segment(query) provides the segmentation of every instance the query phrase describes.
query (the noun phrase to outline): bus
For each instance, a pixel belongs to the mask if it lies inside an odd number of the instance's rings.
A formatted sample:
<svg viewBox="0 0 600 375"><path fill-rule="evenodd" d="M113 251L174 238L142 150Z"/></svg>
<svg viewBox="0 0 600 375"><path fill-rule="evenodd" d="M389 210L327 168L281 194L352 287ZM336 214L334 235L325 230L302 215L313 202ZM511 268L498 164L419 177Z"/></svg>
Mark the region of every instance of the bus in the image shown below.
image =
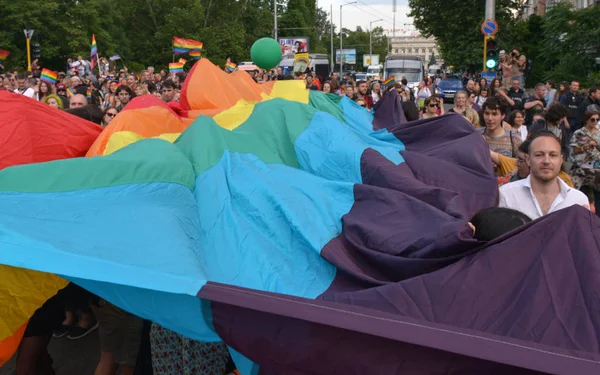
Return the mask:
<svg viewBox="0 0 600 375"><path fill-rule="evenodd" d="M395 81L399 82L404 78L407 80L409 88L417 87L420 81L424 80L424 66L421 58L416 56L394 55L386 56L384 67L384 80L394 75Z"/></svg>

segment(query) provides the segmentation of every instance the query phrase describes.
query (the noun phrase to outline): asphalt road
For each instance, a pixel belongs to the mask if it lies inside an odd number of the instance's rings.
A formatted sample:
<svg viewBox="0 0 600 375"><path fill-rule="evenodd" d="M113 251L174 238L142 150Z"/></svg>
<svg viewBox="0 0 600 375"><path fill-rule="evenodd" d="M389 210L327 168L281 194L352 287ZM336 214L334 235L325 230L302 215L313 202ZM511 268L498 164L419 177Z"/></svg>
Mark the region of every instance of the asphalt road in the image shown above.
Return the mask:
<svg viewBox="0 0 600 375"><path fill-rule="evenodd" d="M97 332L93 332L87 336L78 340L69 340L65 338L53 339L49 346L49 350L54 362L54 367L57 375L92 375L99 359L100 350ZM14 365L15 357L10 362L0 368L0 375L12 375L15 369Z"/></svg>

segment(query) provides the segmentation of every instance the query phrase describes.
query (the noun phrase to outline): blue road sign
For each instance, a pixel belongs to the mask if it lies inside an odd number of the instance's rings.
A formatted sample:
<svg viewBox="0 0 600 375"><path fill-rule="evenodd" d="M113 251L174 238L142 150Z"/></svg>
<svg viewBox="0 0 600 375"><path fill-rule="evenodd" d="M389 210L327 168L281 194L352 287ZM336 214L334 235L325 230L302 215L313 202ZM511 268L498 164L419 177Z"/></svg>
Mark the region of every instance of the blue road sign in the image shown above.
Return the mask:
<svg viewBox="0 0 600 375"><path fill-rule="evenodd" d="M485 20L481 26L481 30L484 35L492 36L496 34L498 30L498 25L496 21L494 20Z"/></svg>

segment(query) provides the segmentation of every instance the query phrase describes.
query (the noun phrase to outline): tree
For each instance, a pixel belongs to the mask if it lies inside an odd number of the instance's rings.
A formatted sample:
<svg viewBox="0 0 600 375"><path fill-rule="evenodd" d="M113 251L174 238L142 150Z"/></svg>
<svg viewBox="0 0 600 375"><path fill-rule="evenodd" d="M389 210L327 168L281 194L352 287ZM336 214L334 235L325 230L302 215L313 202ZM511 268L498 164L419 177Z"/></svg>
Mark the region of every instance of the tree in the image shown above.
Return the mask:
<svg viewBox="0 0 600 375"><path fill-rule="evenodd" d="M600 54L600 30L596 24L600 18L600 7L592 7L585 9L573 11L569 5L560 3L547 12L546 20L542 26L543 36L540 42L540 58L546 73L544 78L559 81L581 80L583 85L589 85L597 84L600 77L595 60Z"/></svg>
<svg viewBox="0 0 600 375"><path fill-rule="evenodd" d="M449 65L453 65L458 69L482 69L483 37L480 30L480 26L484 20L485 10L485 1L477 0L408 0L411 11L408 16L413 17L415 27L425 36L434 36L439 44L441 57ZM496 19L499 24L499 31L497 37L500 44L506 31L511 29L516 22L514 14L522 5L520 0L496 0Z"/></svg>

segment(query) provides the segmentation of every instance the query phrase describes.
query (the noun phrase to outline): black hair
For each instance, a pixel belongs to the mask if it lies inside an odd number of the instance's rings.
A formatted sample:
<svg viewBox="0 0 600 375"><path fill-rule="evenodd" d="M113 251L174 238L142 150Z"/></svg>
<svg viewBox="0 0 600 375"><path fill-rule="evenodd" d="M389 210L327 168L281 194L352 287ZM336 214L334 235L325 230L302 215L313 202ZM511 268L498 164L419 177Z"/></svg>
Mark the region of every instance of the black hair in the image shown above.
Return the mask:
<svg viewBox="0 0 600 375"><path fill-rule="evenodd" d="M599 90L597 86L593 86L591 88L590 86L589 92L590 97L593 94L597 91Z"/></svg>
<svg viewBox="0 0 600 375"><path fill-rule="evenodd" d="M401 83L403 84L401 85L407 86L408 82L406 78L402 78Z"/></svg>
<svg viewBox="0 0 600 375"><path fill-rule="evenodd" d="M81 118L92 122L97 124L101 124L103 115L101 109L97 105L89 104L82 107L67 109L66 112Z"/></svg>
<svg viewBox="0 0 600 375"><path fill-rule="evenodd" d="M161 88L169 88L176 89L177 87L177 86L173 80L169 79L168 79L164 81L163 82Z"/></svg>
<svg viewBox="0 0 600 375"><path fill-rule="evenodd" d="M475 232L474 237L479 241L490 241L523 225L532 221L528 216L519 211L507 208L499 207L491 207L482 210L476 213L471 220L471 222L475 227Z"/></svg>
<svg viewBox="0 0 600 375"><path fill-rule="evenodd" d="M16 77L17 80L23 80L27 79L27 73L23 72L19 72Z"/></svg>
<svg viewBox="0 0 600 375"><path fill-rule="evenodd" d="M153 81L147 80L143 82L146 86L147 85L148 92L152 93L153 95L157 90L157 88Z"/></svg>
<svg viewBox="0 0 600 375"><path fill-rule="evenodd" d="M115 95L117 95L118 96L121 91L125 91L129 93L130 97L130 100L134 98L136 96L132 89L129 86L125 85L119 85L115 91Z"/></svg>
<svg viewBox="0 0 600 375"><path fill-rule="evenodd" d="M528 155L531 142L531 141L529 138L522 142L518 149L519 152L522 152Z"/></svg>
<svg viewBox="0 0 600 375"><path fill-rule="evenodd" d="M564 118L569 116L570 112L568 108L561 104L552 104L548 109L544 116L545 122L556 125Z"/></svg>
<svg viewBox="0 0 600 375"><path fill-rule="evenodd" d="M483 104L481 109L483 113L486 109L493 110L499 110L503 116L504 114L505 116L506 112L505 101L500 98L499 97L494 95L495 96L488 97L484 103Z"/></svg>
<svg viewBox="0 0 600 375"><path fill-rule="evenodd" d="M517 114L521 114L524 118L524 115L522 111L517 109L518 110L513 110L509 115L508 120L507 122L512 126L516 125L515 124L515 121Z"/></svg>

